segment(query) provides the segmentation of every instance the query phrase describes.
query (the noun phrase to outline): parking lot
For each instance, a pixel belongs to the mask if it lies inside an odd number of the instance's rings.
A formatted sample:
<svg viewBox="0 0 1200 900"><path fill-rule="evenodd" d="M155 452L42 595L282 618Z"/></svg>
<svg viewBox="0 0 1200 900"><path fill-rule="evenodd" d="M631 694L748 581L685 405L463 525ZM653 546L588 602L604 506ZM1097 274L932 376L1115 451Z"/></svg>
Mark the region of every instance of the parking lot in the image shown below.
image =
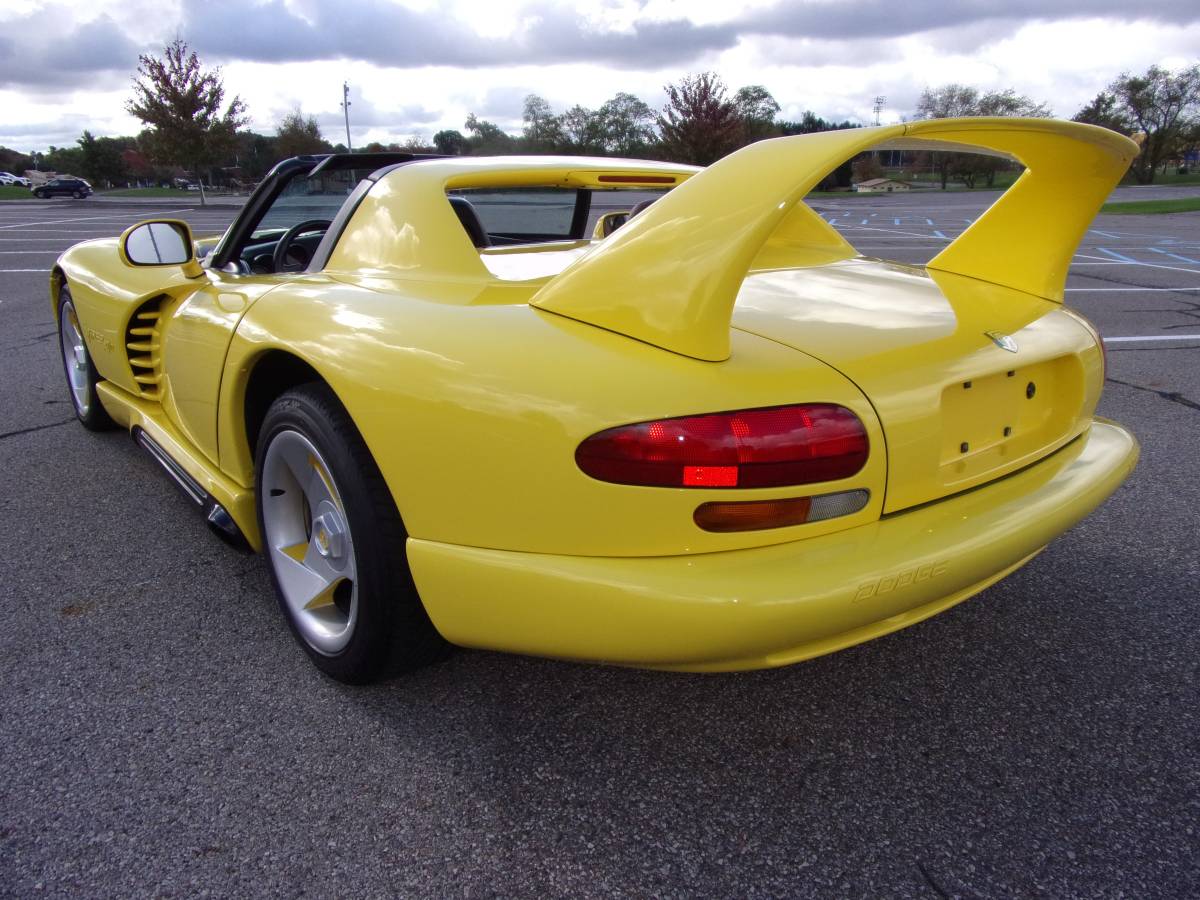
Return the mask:
<svg viewBox="0 0 1200 900"><path fill-rule="evenodd" d="M73 421L47 290L47 271L63 248L152 216L185 217L198 235L222 230L236 210L96 201L0 204L0 556L6 563L0 656L0 896L256 895L371 896L1195 896L1200 893L1200 537L1197 526L1200 430L1200 214L1098 217L1077 255L1068 284L1068 303L1092 319L1108 341L1109 379L1100 412L1133 428L1143 445L1139 469L1105 506L1012 576L951 611L881 640L781 670L714 676L653 673L461 650L440 666L377 687L349 688L323 678L294 644L277 610L263 561L220 544L152 460L121 433L89 434ZM968 225L992 195L955 193L816 199L813 205L866 254L922 263Z"/></svg>

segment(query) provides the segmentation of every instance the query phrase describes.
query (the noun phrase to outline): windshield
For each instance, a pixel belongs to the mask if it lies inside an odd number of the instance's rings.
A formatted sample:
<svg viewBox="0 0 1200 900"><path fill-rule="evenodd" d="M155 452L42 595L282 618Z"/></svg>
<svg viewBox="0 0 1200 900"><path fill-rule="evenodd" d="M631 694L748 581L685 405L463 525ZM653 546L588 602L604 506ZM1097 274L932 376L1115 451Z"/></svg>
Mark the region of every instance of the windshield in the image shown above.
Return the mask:
<svg viewBox="0 0 1200 900"><path fill-rule="evenodd" d="M352 191L371 172L357 170L341 169L332 171L324 171L313 177L299 176L292 179L264 213L253 233L254 239L262 239L306 221L315 220L332 220Z"/></svg>

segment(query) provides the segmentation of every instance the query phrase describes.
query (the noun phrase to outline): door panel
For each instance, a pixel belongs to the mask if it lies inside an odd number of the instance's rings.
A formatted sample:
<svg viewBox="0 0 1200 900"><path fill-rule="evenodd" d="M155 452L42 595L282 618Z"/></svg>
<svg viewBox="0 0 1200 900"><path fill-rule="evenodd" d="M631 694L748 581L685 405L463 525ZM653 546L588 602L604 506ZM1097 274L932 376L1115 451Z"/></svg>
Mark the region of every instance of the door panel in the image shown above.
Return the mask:
<svg viewBox="0 0 1200 900"><path fill-rule="evenodd" d="M217 403L226 354L234 332L243 316L256 299L283 282L286 277L275 275L232 275L208 270L208 283L175 306L163 328L164 410L171 420L214 464L218 463L217 428Z"/></svg>

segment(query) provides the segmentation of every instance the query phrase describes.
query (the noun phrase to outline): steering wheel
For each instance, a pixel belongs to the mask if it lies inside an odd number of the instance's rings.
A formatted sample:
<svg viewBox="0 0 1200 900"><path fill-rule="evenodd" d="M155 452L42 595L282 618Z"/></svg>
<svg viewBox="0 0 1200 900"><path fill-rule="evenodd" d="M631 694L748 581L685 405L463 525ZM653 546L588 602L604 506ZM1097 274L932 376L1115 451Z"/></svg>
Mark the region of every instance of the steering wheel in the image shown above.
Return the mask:
<svg viewBox="0 0 1200 900"><path fill-rule="evenodd" d="M273 252L272 261L274 272L295 272L304 269L307 263L293 263L289 261L287 256L292 244L299 235L308 231L327 230L332 224L330 220L320 219L313 219L301 222L289 228L278 241Z"/></svg>

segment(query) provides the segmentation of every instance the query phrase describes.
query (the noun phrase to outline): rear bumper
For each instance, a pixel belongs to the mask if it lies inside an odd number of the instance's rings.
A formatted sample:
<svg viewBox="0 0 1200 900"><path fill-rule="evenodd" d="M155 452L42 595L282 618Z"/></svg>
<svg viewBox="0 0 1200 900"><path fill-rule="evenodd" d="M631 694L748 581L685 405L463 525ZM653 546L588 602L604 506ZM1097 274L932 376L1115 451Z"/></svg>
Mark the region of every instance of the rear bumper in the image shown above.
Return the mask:
<svg viewBox="0 0 1200 900"><path fill-rule="evenodd" d="M1013 571L1096 508L1131 473L1139 454L1135 438L1118 424L1098 420L1083 435L1042 462L988 485L846 531L763 548L689 556L642 558L608 558L529 554L466 547L409 539L408 554L415 581L434 624L449 641L466 646L658 668L711 671L779 666L837 650L915 623L969 597Z"/></svg>

